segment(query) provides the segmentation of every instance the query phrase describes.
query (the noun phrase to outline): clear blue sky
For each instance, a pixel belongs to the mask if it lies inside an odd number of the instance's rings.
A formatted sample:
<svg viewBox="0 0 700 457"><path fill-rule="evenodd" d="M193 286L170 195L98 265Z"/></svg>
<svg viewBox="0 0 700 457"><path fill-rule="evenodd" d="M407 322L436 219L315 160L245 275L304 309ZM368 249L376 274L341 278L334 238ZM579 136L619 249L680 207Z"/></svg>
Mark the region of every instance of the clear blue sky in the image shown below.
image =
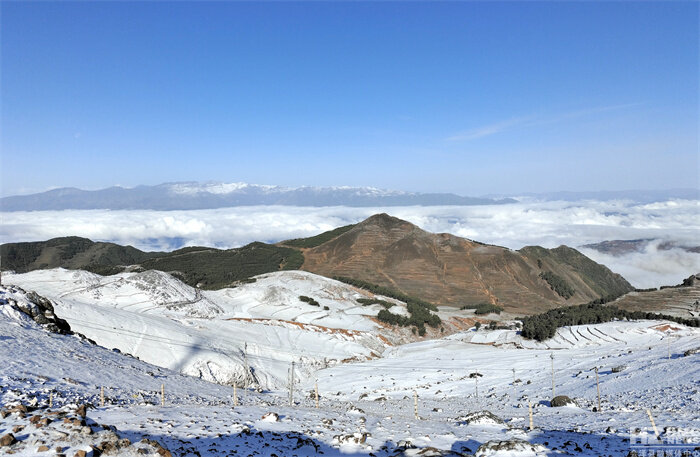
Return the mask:
<svg viewBox="0 0 700 457"><path fill-rule="evenodd" d="M65 186L95 188L181 181L237 181L285 185L364 185L416 191L447 191L467 195L559 190L605 190L698 187L698 29L698 2L353 3L119 2L1 2L2 34L2 194L7 195Z"/></svg>

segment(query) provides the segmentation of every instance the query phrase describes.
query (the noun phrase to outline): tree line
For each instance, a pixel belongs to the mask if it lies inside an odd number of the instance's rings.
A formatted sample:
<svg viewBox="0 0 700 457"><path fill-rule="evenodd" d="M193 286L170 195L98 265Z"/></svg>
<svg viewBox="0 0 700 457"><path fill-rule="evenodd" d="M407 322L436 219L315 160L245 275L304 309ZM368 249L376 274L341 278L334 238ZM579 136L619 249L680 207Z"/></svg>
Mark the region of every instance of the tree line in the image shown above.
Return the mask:
<svg viewBox="0 0 700 457"><path fill-rule="evenodd" d="M522 328L521 335L526 338L542 341L553 337L559 327L602 323L617 320L666 320L692 327L700 327L700 319L695 318L689 319L650 312L621 310L615 306L603 304L604 297L589 303L573 306L557 308L540 314L522 318Z"/></svg>

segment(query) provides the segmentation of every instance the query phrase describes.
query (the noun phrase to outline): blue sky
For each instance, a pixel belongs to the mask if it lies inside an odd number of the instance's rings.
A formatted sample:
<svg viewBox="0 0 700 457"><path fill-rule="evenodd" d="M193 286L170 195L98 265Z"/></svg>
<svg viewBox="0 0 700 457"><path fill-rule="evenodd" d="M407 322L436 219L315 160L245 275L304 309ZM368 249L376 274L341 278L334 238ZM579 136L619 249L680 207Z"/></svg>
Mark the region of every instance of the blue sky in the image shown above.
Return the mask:
<svg viewBox="0 0 700 457"><path fill-rule="evenodd" d="M181 181L237 181L284 185L355 185L428 192L453 192L465 195L573 190L661 189L698 186L698 2L355 3L117 2L1 2L2 194L9 195L66 186L95 188Z"/></svg>

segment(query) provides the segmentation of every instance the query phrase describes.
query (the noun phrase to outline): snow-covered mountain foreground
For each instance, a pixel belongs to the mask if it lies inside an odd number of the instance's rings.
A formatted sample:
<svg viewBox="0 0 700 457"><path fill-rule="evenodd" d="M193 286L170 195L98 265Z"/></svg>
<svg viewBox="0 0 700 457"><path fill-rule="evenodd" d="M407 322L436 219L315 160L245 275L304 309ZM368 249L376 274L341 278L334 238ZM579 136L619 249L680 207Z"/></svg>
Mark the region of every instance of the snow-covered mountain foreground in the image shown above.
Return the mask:
<svg viewBox="0 0 700 457"><path fill-rule="evenodd" d="M0 400L4 406L0 419L0 441L10 432L18 442L0 449L24 456L45 455L37 451L42 445L71 457L79 450L92 451L104 437L102 424L129 441L115 455L156 455L142 438L154 439L176 456L260 455L265 456L355 455L396 456L474 455L485 456L627 455L632 449L642 456L663 448L671 455L683 449L692 452L700 443L699 355L689 353L700 344L700 331L665 322L621 322L564 329L557 350L515 347L516 338L501 331L464 332L441 340L416 343L391 349L382 359L333 367L318 372L320 400L316 410L310 383L298 384L292 407L285 392L237 392L240 406L234 406L233 389L176 373L100 347L74 336L48 333L11 304L30 300L22 290L0 287ZM58 418L83 401L96 406L87 410L86 424L72 425ZM571 396L579 406L551 408L551 353L554 353L555 393ZM50 391L54 407L26 413L10 412L16 401L46 407ZM596 402L595 365L599 367L602 412L592 412ZM647 410L655 422L661 441L656 441ZM529 426L528 401L533 405L533 430ZM100 386L105 388L105 406L100 406ZM414 417L414 391L417 395L418 418ZM164 406L160 406L160 385L164 386ZM472 413L486 409L495 416ZM470 378L475 371L484 376Z"/></svg>
<svg viewBox="0 0 700 457"><path fill-rule="evenodd" d="M363 292L342 283L305 272L287 271L259 276L254 282L216 291L203 291L189 287L166 273L151 271L104 276L76 270L52 269L20 274L5 274L4 282L37 292L53 301L57 314L68 321L72 327L107 348L116 348L150 363L222 384L253 385L268 389L286 385L291 362L295 362L297 374L304 379L317 369L344 361L378 357L388 346L382 327L370 319L382 309L379 305L362 306L355 299L368 296ZM315 299L316 305L301 301L300 296ZM396 305L391 312L405 313L405 307ZM246 364L250 368L246 379Z"/></svg>

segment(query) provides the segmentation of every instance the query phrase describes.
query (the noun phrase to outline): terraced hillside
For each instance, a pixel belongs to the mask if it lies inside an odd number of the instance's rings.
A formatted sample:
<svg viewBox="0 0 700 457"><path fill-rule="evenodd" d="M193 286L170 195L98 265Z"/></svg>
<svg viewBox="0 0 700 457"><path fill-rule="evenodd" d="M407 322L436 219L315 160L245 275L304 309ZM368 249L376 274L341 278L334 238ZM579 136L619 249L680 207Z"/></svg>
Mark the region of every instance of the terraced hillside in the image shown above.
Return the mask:
<svg viewBox="0 0 700 457"><path fill-rule="evenodd" d="M666 287L659 290L643 291L633 291L618 299L609 303L621 309L629 311L634 311L657 312L685 318L700 318L700 274L690 276L686 281L687 285L683 286Z"/></svg>

